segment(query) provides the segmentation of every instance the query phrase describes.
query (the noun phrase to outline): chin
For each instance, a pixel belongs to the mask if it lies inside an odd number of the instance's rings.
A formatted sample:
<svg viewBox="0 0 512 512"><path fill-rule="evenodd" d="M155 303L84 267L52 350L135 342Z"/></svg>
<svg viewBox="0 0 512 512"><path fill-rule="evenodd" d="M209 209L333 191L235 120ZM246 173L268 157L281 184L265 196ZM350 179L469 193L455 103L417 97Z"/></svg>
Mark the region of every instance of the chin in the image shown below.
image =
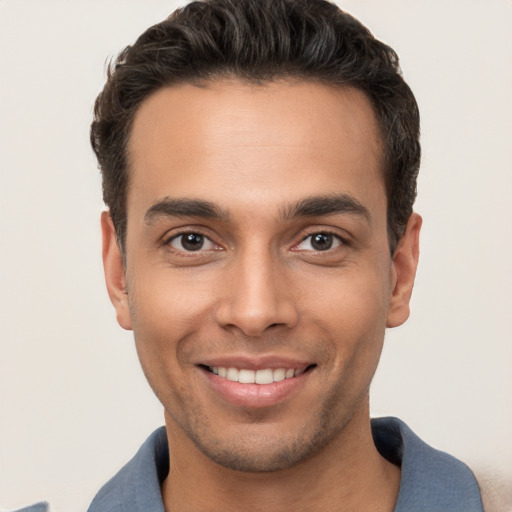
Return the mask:
<svg viewBox="0 0 512 512"><path fill-rule="evenodd" d="M250 433L241 433L236 438L224 439L192 439L197 448L208 458L219 465L231 470L252 473L259 473L274 472L289 469L311 458L324 449L335 436L335 433L326 429L320 429L315 432L311 431L296 432L292 439L289 431L287 436L270 436L268 432Z"/></svg>

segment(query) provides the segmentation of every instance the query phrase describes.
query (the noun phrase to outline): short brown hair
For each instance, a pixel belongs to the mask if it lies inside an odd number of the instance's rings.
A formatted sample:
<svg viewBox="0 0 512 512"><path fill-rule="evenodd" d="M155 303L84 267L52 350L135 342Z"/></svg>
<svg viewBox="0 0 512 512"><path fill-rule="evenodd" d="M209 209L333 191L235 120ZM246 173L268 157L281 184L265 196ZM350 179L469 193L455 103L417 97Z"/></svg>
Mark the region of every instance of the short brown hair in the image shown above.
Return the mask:
<svg viewBox="0 0 512 512"><path fill-rule="evenodd" d="M371 101L379 122L384 150L385 179L388 203L387 218L389 243L392 254L405 230L416 195L416 183L420 160L419 114L414 95L402 77L398 58L393 49L378 40L357 20L326 0L205 0L193 2L144 32L133 45L126 47L109 67L106 85L96 100L90 139L101 169L103 180L103 198L111 213L120 247L124 250L126 230L126 200L129 175L126 152L134 115L141 103L157 89L179 83L204 83L227 76L260 83L288 77L343 87L354 87L364 92Z"/></svg>

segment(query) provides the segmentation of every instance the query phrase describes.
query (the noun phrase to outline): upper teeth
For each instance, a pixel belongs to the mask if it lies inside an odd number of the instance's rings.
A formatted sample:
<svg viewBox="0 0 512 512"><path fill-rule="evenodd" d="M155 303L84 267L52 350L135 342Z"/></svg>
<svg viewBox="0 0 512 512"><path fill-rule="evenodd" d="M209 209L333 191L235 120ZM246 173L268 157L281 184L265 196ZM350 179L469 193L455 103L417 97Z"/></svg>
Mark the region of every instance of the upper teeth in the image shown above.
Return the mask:
<svg viewBox="0 0 512 512"><path fill-rule="evenodd" d="M303 373L304 369L297 370L293 369L277 368L279 369L264 369L256 370L221 367L210 367L210 370L215 374L234 382L238 382L246 384L256 383L257 384L270 384L274 382L277 382L297 376Z"/></svg>

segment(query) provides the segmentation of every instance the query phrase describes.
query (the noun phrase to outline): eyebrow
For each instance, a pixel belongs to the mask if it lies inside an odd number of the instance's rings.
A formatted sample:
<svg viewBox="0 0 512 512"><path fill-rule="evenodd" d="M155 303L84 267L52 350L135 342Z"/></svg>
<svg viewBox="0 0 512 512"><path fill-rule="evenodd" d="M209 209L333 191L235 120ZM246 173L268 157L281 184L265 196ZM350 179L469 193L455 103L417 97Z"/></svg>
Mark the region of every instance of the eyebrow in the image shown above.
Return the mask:
<svg viewBox="0 0 512 512"><path fill-rule="evenodd" d="M371 216L369 210L355 198L347 194L335 194L337 195L314 196L303 199L287 207L282 214L284 219L289 220L301 217L309 217L322 216L334 214L346 213L364 218L369 224L371 220Z"/></svg>
<svg viewBox="0 0 512 512"><path fill-rule="evenodd" d="M146 224L150 224L161 217L193 217L226 220L229 214L213 203L207 201L187 198L175 199L165 197L152 205L146 212L144 218Z"/></svg>
<svg viewBox="0 0 512 512"><path fill-rule="evenodd" d="M312 217L346 213L362 217L370 223L371 217L367 208L356 199L347 194L336 194L338 195L315 196L305 198L284 208L281 215L286 220L291 220L302 217ZM152 205L146 212L144 218L146 224L150 224L162 217L193 217L224 220L228 220L229 216L228 212L220 208L215 204L205 200L181 198L177 199L165 197Z"/></svg>

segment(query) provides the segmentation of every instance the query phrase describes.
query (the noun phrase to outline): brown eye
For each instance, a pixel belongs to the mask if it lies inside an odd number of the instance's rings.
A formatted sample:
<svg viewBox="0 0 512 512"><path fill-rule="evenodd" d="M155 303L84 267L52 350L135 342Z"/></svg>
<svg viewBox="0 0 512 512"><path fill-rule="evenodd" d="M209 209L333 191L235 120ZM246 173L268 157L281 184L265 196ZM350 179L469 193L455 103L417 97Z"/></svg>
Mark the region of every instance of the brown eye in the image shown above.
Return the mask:
<svg viewBox="0 0 512 512"><path fill-rule="evenodd" d="M299 245L297 249L307 251L318 251L316 252L326 251L338 247L343 243L341 239L330 233L320 232L307 236Z"/></svg>
<svg viewBox="0 0 512 512"><path fill-rule="evenodd" d="M198 233L186 233L175 236L168 244L175 249L182 251L191 252L203 250L208 250L212 249L216 246L213 242L203 235Z"/></svg>
<svg viewBox="0 0 512 512"><path fill-rule="evenodd" d="M319 233L320 234L313 235L311 239L311 245L314 249L319 251L326 250L330 249L333 244L333 236L329 234Z"/></svg>

